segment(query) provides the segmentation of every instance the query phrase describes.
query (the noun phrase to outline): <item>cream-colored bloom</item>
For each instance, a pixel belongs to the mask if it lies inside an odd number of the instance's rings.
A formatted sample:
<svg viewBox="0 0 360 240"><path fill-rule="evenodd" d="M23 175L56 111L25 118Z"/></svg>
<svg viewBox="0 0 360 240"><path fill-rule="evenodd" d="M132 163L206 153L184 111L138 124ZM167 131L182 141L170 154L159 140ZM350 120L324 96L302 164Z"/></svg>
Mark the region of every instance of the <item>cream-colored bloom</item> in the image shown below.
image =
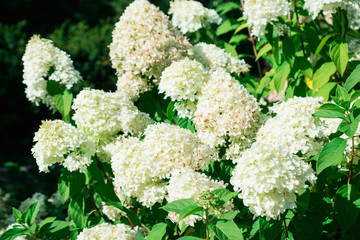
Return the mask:
<svg viewBox="0 0 360 240"><path fill-rule="evenodd" d="M149 78L152 78L155 83L162 72L172 61L178 61L187 55L187 51L191 46L186 38L177 30L172 26L167 16L155 6L146 0L136 0L128 6L116 24L112 34L113 38L112 42L109 47L110 49L110 56L113 68L115 68L118 74L121 75L126 72L136 75L143 75Z"/></svg>
<svg viewBox="0 0 360 240"><path fill-rule="evenodd" d="M168 178L173 170L188 167L192 169L202 169L206 168L210 161L215 160L217 156L213 149L201 143L196 134L191 133L189 130L180 128L180 127L163 123L159 123L155 125L149 125L145 132L145 138L141 141L134 137L120 139L116 142L107 146L106 149L111 155L111 164L115 176L114 183L117 191L131 197L137 197L137 200L146 206L151 207L155 202L160 202L164 199L166 192L165 186L168 184L163 180Z"/></svg>
<svg viewBox="0 0 360 240"><path fill-rule="evenodd" d="M36 161L40 171L49 172L48 167L56 163L63 163L65 167L71 171L78 170L84 172L89 164L92 162L91 157L95 152L95 147L93 143L88 140L86 136L73 126L60 120L50 120L46 121L43 121L39 129L35 134L34 138L34 142L36 142L31 151Z"/></svg>
<svg viewBox="0 0 360 240"><path fill-rule="evenodd" d="M237 138L250 135L252 132L256 131L255 127L260 115L260 108L255 98L235 79L223 69L219 69L211 75L210 79L203 89L197 105L197 109L193 121L200 139L213 147L220 145L224 145L227 137Z"/></svg>
<svg viewBox="0 0 360 240"><path fill-rule="evenodd" d="M265 29L268 23L272 23L273 21L277 21L277 17L284 17L288 15L292 9L291 1L283 0L245 0L244 5L244 16L247 20L247 24L252 28L252 34L258 37L262 37L265 33Z"/></svg>
<svg viewBox="0 0 360 240"><path fill-rule="evenodd" d="M113 206L107 205L103 202L102 210L103 214L105 214L110 220L114 222L120 219L120 217L125 216L126 216L126 213L117 208Z"/></svg>
<svg viewBox="0 0 360 240"><path fill-rule="evenodd" d="M205 69L211 72L215 71L219 68L223 68L230 73L234 73L238 74L248 72L250 67L245 61L241 59L241 60L233 57L222 49L213 44L209 44L201 42L192 47L190 53L191 57L195 59L204 65Z"/></svg>
<svg viewBox="0 0 360 240"><path fill-rule="evenodd" d="M186 0L175 0L170 3L170 7L169 12L172 16L172 21L173 25L179 28L182 33L194 32L203 27L206 27L213 23L216 24L220 24L222 20L215 10L206 8L198 1Z"/></svg>
<svg viewBox="0 0 360 240"><path fill-rule="evenodd" d="M321 11L325 11L323 12L330 11L334 12L339 8L346 9L347 6L360 3L357 1L359 0L305 0L304 7L304 8L308 10L310 14L314 18L316 18Z"/></svg>
<svg viewBox="0 0 360 240"><path fill-rule="evenodd" d="M135 101L139 98L140 94L148 91L152 88L151 87L147 82L147 80L139 76L133 74L129 72L127 72L123 74L118 76L118 80L116 84L117 88L117 92L120 92L126 96L129 97L130 100Z"/></svg>
<svg viewBox="0 0 360 240"><path fill-rule="evenodd" d="M83 229L81 233L78 235L77 240L136 240L137 238L137 234L136 233L130 226L123 224L112 225L108 223L101 223L91 228L87 228Z"/></svg>
<svg viewBox="0 0 360 240"><path fill-rule="evenodd" d="M28 99L37 105L41 102L47 105L51 109L55 110L55 106L51 96L47 93L47 80L53 80L69 89L76 83L82 79L79 72L74 69L73 63L68 54L53 45L53 41L41 38L39 35L34 35L29 41L26 47L25 53L22 59L24 65L23 76L23 82L26 86L25 92Z"/></svg>
<svg viewBox="0 0 360 240"><path fill-rule="evenodd" d="M147 113L140 112L134 104L125 96L119 92L105 92L101 90L97 90L83 89L74 100L73 107L75 111L73 117L79 129L80 129L93 140L96 144L100 145L104 142L109 142L118 136L119 133L130 134L137 134L145 129L147 125L151 123L151 120Z"/></svg>

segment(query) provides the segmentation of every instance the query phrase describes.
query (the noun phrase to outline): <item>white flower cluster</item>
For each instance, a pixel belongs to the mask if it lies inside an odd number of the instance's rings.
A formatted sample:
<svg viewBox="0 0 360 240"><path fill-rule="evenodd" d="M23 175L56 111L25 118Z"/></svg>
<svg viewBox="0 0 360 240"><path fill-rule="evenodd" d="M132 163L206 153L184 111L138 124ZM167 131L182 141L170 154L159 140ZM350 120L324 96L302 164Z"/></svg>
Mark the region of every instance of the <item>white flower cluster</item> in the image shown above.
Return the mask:
<svg viewBox="0 0 360 240"><path fill-rule="evenodd" d="M147 80L137 75L133 75L132 73L128 72L127 72L123 74L119 76L118 75L118 80L116 84L117 88L117 92L120 92L126 96L129 97L130 100L135 101L139 98L140 94L150 90L151 86L147 83Z"/></svg>
<svg viewBox="0 0 360 240"><path fill-rule="evenodd" d="M204 169L212 160L216 160L217 155L214 150L201 143L196 134L191 133L189 130L180 128L180 127L163 123L159 123L154 125L149 125L145 132L145 137L142 141L133 137L119 139L116 143L108 145L105 150L109 152L111 156L111 164L115 176L114 183L117 192L123 193L128 196L134 197L145 206L150 207L157 202L161 202L165 196L166 192L164 179L169 178L172 171L184 167L188 167L195 170L200 169Z"/></svg>
<svg viewBox="0 0 360 240"><path fill-rule="evenodd" d="M199 137L203 142L208 144L213 147L225 144L227 137L235 139L250 135L256 130L255 126L260 114L260 108L255 98L235 79L223 69L219 69L210 75L210 79L202 90L202 94L199 98L193 121Z"/></svg>
<svg viewBox="0 0 360 240"><path fill-rule="evenodd" d="M161 73L172 61L176 61L181 59L187 55L187 51L191 46L187 39L177 30L171 24L167 16L158 8L146 0L136 0L128 6L116 24L112 34L113 38L112 42L109 47L112 66L116 69L118 74L121 75L126 72L130 72L134 75L143 75L149 78L155 77L154 82L156 82L156 78L160 77Z"/></svg>
<svg viewBox="0 0 360 240"><path fill-rule="evenodd" d="M172 101L176 101L189 100L193 102L196 100L201 93L201 89L208 80L208 75L201 63L200 63L195 60L191 60L188 58L183 59L183 60L173 63L163 71L159 85L159 93L165 93L165 97L170 97Z"/></svg>
<svg viewBox="0 0 360 240"><path fill-rule="evenodd" d="M72 125L60 120L46 120L48 121L43 121L39 129L35 134L34 139L35 144L31 150L39 168L40 172L49 172L48 167L56 163L62 164L71 171L79 170L81 172L85 172L87 167L92 162L91 157L95 152L95 147L93 143L87 139L85 135Z"/></svg>
<svg viewBox="0 0 360 240"><path fill-rule="evenodd" d="M243 199L244 205L249 207L249 210L256 216L266 217L267 220L271 219L278 219L280 215L286 211L286 209L291 209L296 207L296 197L295 193L300 193L302 189L307 187L306 182L313 183L316 179L313 171L310 165L306 163L303 159L293 154L283 153L268 143L255 142L252 147L244 151L241 156L237 161L237 165L232 174L230 182L234 187L235 190L241 190L239 197Z"/></svg>
<svg viewBox="0 0 360 240"><path fill-rule="evenodd" d="M252 34L260 38L265 34L267 24L277 20L278 17L283 17L290 13L292 9L291 1L285 0L245 0L244 5L244 16L247 20L247 24L252 28ZM314 2L319 0L313 0Z"/></svg>
<svg viewBox="0 0 360 240"><path fill-rule="evenodd" d="M144 130L151 121L149 115L139 111L135 105L125 96L119 92L105 92L101 90L89 89L84 89L75 98L72 106L75 111L73 118L79 129L80 129L87 135L97 144L101 144L106 141L110 142L112 139L116 138L119 132L126 134L137 134Z"/></svg>
<svg viewBox="0 0 360 240"><path fill-rule="evenodd" d="M316 18L321 11L325 11L323 12L329 11L334 12L338 8L346 9L349 5L350 9L360 2L357 0L305 0L304 7L305 9L309 11L310 15L312 15L313 19Z"/></svg>
<svg viewBox="0 0 360 240"><path fill-rule="evenodd" d="M249 149L245 150L239 158L235 160L237 164L230 182L235 188L241 190L239 197L243 199L244 203L255 216L265 216L268 221L271 218L276 219L288 209L296 208L296 193L307 187L306 182L313 183L316 179L313 171L310 165L304 161L305 157L300 157L296 155L299 152L310 156L318 153L323 145L322 137L325 137L326 128L326 124L316 117L312 116L321 104L322 98L300 97L299 96L274 106L271 110L278 115L266 121L257 134L256 141Z"/></svg>
<svg viewBox="0 0 360 240"><path fill-rule="evenodd" d="M131 227L124 224L110 225L112 224L106 223L102 223L90 228L86 228L77 236L77 240L136 240L137 238L137 234Z"/></svg>
<svg viewBox="0 0 360 240"><path fill-rule="evenodd" d="M55 81L69 89L77 82L82 79L79 72L74 69L73 63L68 54L53 45L53 41L41 38L39 35L34 35L29 41L22 59L24 65L23 76L23 82L26 86L25 92L28 99L37 105L41 102L47 105L51 109L55 109L55 106L51 96L47 93L47 80L51 80Z"/></svg>
<svg viewBox="0 0 360 240"><path fill-rule="evenodd" d="M102 210L103 214L107 216L110 220L114 222L120 219L120 217L125 216L126 216L126 213L117 208L113 206L107 205L103 202Z"/></svg>
<svg viewBox="0 0 360 240"><path fill-rule="evenodd" d="M209 44L201 42L193 46L189 54L195 59L204 65L205 69L211 72L215 71L219 68L224 68L227 72L234 73L238 74L248 72L250 67L243 59L238 59L233 57L222 49L213 44Z"/></svg>
<svg viewBox="0 0 360 240"><path fill-rule="evenodd" d="M360 28L360 2L358 1L356 2L354 2L347 5L347 9L349 24L350 28L354 30L359 30Z"/></svg>
<svg viewBox="0 0 360 240"><path fill-rule="evenodd" d="M215 10L206 8L198 1L186 0L175 0L170 2L170 6L169 13L173 15L172 20L173 25L179 28L183 34L190 32L194 32L203 27L203 26L207 26L213 23L216 24L220 24L222 20Z"/></svg>
<svg viewBox="0 0 360 240"><path fill-rule="evenodd" d="M166 188L168 193L166 197L167 202L171 202L177 200L188 198L192 198L196 200L199 198L201 193L205 191L212 191L216 189L223 189L227 186L221 181L216 181L211 179L203 173L196 172L190 168L181 168L183 169L176 170L172 172L170 177L169 184ZM184 221L187 225L194 226L195 222L204 218L205 216L191 215L180 221ZM168 218L173 222L179 222L179 215L173 211L168 214ZM229 202L219 210L223 213L225 213L232 210L232 204L233 203ZM219 209L211 208L209 210L209 214L215 214L213 213ZM181 191L178 190L181 189Z"/></svg>

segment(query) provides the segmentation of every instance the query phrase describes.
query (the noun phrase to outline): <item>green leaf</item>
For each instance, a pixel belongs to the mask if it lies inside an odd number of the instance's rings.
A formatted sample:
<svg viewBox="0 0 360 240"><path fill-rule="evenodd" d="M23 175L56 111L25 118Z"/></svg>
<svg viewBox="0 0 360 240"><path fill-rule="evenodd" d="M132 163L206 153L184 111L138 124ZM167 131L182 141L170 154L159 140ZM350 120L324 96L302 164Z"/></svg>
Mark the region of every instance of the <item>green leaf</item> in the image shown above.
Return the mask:
<svg viewBox="0 0 360 240"><path fill-rule="evenodd" d="M344 119L345 117L345 109L342 108L337 105L330 103L324 103L313 115L313 116L321 118L339 118Z"/></svg>
<svg viewBox="0 0 360 240"><path fill-rule="evenodd" d="M59 84L59 83L53 80L48 80L47 83L46 89L50 96L55 96L53 95L61 94L63 91L62 87Z"/></svg>
<svg viewBox="0 0 360 240"><path fill-rule="evenodd" d="M178 238L178 240L203 240L203 238L196 237L192 236L186 236Z"/></svg>
<svg viewBox="0 0 360 240"><path fill-rule="evenodd" d="M342 230L343 235L345 235L346 231L351 228L351 227L355 222L359 213L360 209L353 203L356 201L360 198L360 194L356 186L349 184L350 185L346 184L347 185L344 185L336 192L334 204L334 208L338 215L337 219Z"/></svg>
<svg viewBox="0 0 360 240"><path fill-rule="evenodd" d="M225 52L230 53L232 57L235 57L236 59L237 55L236 47L228 43L224 43L224 45L225 49L224 47Z"/></svg>
<svg viewBox="0 0 360 240"><path fill-rule="evenodd" d="M194 199L191 198L187 199L182 199L171 202L161 208L169 212L175 212L179 214L181 213L182 209L186 208L187 207L195 205L194 203Z"/></svg>
<svg viewBox="0 0 360 240"><path fill-rule="evenodd" d="M276 221L270 220L272 221L267 221L262 218L258 218L259 226L259 232L260 240L274 240L279 238L281 231L281 223L280 221Z"/></svg>
<svg viewBox="0 0 360 240"><path fill-rule="evenodd" d="M184 208L179 214L179 221L190 215L197 215L202 216L204 208L197 205L194 204L194 205L189 206Z"/></svg>
<svg viewBox="0 0 360 240"><path fill-rule="evenodd" d="M273 80L274 80L275 88L278 94L281 92L284 87L289 74L291 69L290 70L290 65L286 62L283 63L283 64L276 69Z"/></svg>
<svg viewBox="0 0 360 240"><path fill-rule="evenodd" d="M154 225L148 235L146 239L149 240L161 240L165 236L166 232L167 225L164 223L159 223L155 225Z"/></svg>
<svg viewBox="0 0 360 240"><path fill-rule="evenodd" d="M242 30L248 27L247 23L245 23L247 22L243 23L239 26L238 26L234 32L234 34L236 34Z"/></svg>
<svg viewBox="0 0 360 240"><path fill-rule="evenodd" d="M84 215L85 204L84 199L82 194L79 194L74 197L71 197L70 200L68 211L69 219L74 221L75 225L79 228L85 228L86 226L86 219Z"/></svg>
<svg viewBox="0 0 360 240"><path fill-rule="evenodd" d="M108 205L114 206L122 210L123 211L128 212L122 205L119 199L115 193L114 190L115 189L108 184L102 183L98 183L93 185L94 188L96 193L99 195L103 202L104 202Z"/></svg>
<svg viewBox="0 0 360 240"><path fill-rule="evenodd" d="M216 32L217 36L219 36L228 33L228 32L236 30L240 25L240 23L235 19L227 19L217 28Z"/></svg>
<svg viewBox="0 0 360 240"><path fill-rule="evenodd" d="M324 101L328 101L331 93L334 88L337 84L334 82L329 82L327 83L318 89L313 95L315 97L323 97L324 99Z"/></svg>
<svg viewBox="0 0 360 240"><path fill-rule="evenodd" d="M228 202L230 200L238 195L238 192L232 192L227 189L216 189L211 192L213 193L219 197L220 201L222 201L224 203Z"/></svg>
<svg viewBox="0 0 360 240"><path fill-rule="evenodd" d="M360 64L359 64L348 77L346 80L345 85L344 84L345 89L349 92L360 80Z"/></svg>
<svg viewBox="0 0 360 240"><path fill-rule="evenodd" d="M179 118L177 122L176 121L176 125L177 125L182 128L187 129L193 132L195 132L195 128L193 122L187 117L185 118Z"/></svg>
<svg viewBox="0 0 360 240"><path fill-rule="evenodd" d="M18 222L21 218L22 214L18 209L14 208L12 208L13 212L13 214L14 222Z"/></svg>
<svg viewBox="0 0 360 240"><path fill-rule="evenodd" d="M344 133L349 137L352 138L356 132L357 128L358 130L359 120L358 120L350 123L345 121L342 121L339 126L339 130Z"/></svg>
<svg viewBox="0 0 360 240"><path fill-rule="evenodd" d="M317 173L319 174L326 168L332 166L338 166L342 161L344 157L344 152L347 145L347 141L345 139L339 138L335 138L330 142L325 144L324 148L321 150L317 163Z"/></svg>
<svg viewBox="0 0 360 240"><path fill-rule="evenodd" d="M53 221L49 227L49 237L46 239L53 240L62 239L66 239L70 234L70 223L65 221Z"/></svg>
<svg viewBox="0 0 360 240"><path fill-rule="evenodd" d="M70 195L70 173L67 169L63 169L63 170L59 178L58 183L58 189L63 202L64 203L66 202Z"/></svg>
<svg viewBox="0 0 360 240"><path fill-rule="evenodd" d="M256 61L261 57L271 50L272 48L272 46L268 43L264 45L259 51L257 56L255 60Z"/></svg>
<svg viewBox="0 0 360 240"><path fill-rule="evenodd" d="M22 216L23 219L23 217L25 218L23 222L26 222L28 225L29 226L33 225L35 222L36 217L39 211L40 204L39 201L37 201L29 206L25 211Z"/></svg>
<svg viewBox="0 0 360 240"><path fill-rule="evenodd" d="M37 224L37 228L38 230L36 231L43 235L47 233L48 233L50 225L52 225L50 224L56 220L56 217L48 217L46 218L39 223Z"/></svg>
<svg viewBox="0 0 360 240"><path fill-rule="evenodd" d="M168 118L171 123L173 119L175 114L174 103L175 102L170 102L167 107L167 112L166 110L167 118Z"/></svg>
<svg viewBox="0 0 360 240"><path fill-rule="evenodd" d="M310 193L309 189L304 189L302 193L297 199L297 210L300 216L304 215L307 210L309 206L310 198Z"/></svg>
<svg viewBox="0 0 360 240"><path fill-rule="evenodd" d="M22 228L12 228L6 231L0 236L0 240L12 240L20 236L24 235L24 232L25 234L27 230L25 228L21 227Z"/></svg>
<svg viewBox="0 0 360 240"><path fill-rule="evenodd" d="M216 11L221 15L222 15L230 11L234 10L238 10L240 8L240 4L236 2L224 2L226 3L222 3L217 6Z"/></svg>
<svg viewBox="0 0 360 240"><path fill-rule="evenodd" d="M229 212L225 214L222 214L219 218L219 219L228 220L233 220L236 216L236 215L240 213L240 211L236 210Z"/></svg>
<svg viewBox="0 0 360 240"><path fill-rule="evenodd" d="M316 57L320 52L324 46L325 44L331 37L336 35L338 33L333 33L329 34L322 39L315 52L314 56Z"/></svg>
<svg viewBox="0 0 360 240"><path fill-rule="evenodd" d="M72 171L74 172L69 172L69 176L70 180L69 185L69 193L70 197L73 197L79 194L81 194L84 188L86 182L86 178L84 173L76 172L78 171Z"/></svg>
<svg viewBox="0 0 360 240"><path fill-rule="evenodd" d="M233 35L229 41L230 44L234 44L237 45L242 41L248 39L248 36L244 34L236 34L238 35Z"/></svg>
<svg viewBox="0 0 360 240"><path fill-rule="evenodd" d="M341 39L335 39L332 43L330 47L330 52L329 50L330 56L341 76L343 76L344 73L348 62L349 57L348 56L348 46L346 41Z"/></svg>
<svg viewBox="0 0 360 240"><path fill-rule="evenodd" d="M321 65L321 66L315 73L312 80L313 80L313 90L315 91L328 82L330 78L336 71L336 67L333 62L328 62Z"/></svg>
<svg viewBox="0 0 360 240"><path fill-rule="evenodd" d="M215 226L214 224L210 225L210 227L214 232L217 237L221 240L239 240L243 239L242 231L240 230L236 224L232 221L227 221L219 220L216 224Z"/></svg>
<svg viewBox="0 0 360 240"><path fill-rule="evenodd" d="M53 100L55 105L58 110L62 115L64 120L67 122L71 121L70 120L69 115L71 108L72 101L73 99L73 95L70 90L66 89L60 94L57 94L53 96Z"/></svg>
<svg viewBox="0 0 360 240"><path fill-rule="evenodd" d="M282 48L284 57L287 62L292 66L294 65L295 57L295 47L293 43L292 39L287 36L284 36L283 41Z"/></svg>
<svg viewBox="0 0 360 240"><path fill-rule="evenodd" d="M302 57L296 57L295 62L295 66L302 72L304 76L310 79L314 78L313 77L313 69L310 63L307 59L308 58Z"/></svg>

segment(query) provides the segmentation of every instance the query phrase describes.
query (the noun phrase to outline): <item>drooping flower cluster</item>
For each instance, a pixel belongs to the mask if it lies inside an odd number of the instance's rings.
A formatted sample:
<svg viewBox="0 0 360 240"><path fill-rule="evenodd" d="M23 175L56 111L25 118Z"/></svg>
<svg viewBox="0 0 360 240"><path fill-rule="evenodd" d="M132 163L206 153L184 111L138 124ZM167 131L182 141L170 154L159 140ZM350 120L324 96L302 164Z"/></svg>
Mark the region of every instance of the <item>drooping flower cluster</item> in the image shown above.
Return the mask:
<svg viewBox="0 0 360 240"><path fill-rule="evenodd" d="M271 218L276 219L288 209L296 208L296 193L307 187L306 182L313 183L316 179L313 171L310 165L304 161L305 157L299 157L296 153L306 154L309 156L317 154L321 149L326 130L326 124L318 118L311 115L321 106L322 98L306 98L296 97L273 107L271 111L277 114L276 116L266 121L257 134L255 143L248 149L243 152L239 158L235 160L237 164L230 182L235 188L241 190L239 197L243 199L244 203L255 216L265 216L268 220Z"/></svg>
<svg viewBox="0 0 360 240"><path fill-rule="evenodd" d="M213 23L216 24L220 24L222 20L215 10L211 9L205 8L200 2L191 0L175 0L170 2L170 6L169 13L173 15L172 20L173 25L179 28L183 34L190 32L194 32L203 27L209 25Z"/></svg>
<svg viewBox="0 0 360 240"><path fill-rule="evenodd" d="M97 144L101 144L106 141L109 142L117 137L118 133L131 134L137 134L147 127L146 126L152 122L149 115L139 111L135 105L124 95L118 92L105 92L101 90L89 89L83 89L74 100L73 106L72 106L75 111L73 118L78 127Z"/></svg>
<svg viewBox="0 0 360 240"><path fill-rule="evenodd" d="M211 191L217 189L223 189L227 186L221 181L216 181L211 179L203 173L196 172L190 168L181 168L183 169L176 170L172 172L170 177L169 184L166 188L168 194L165 199L169 202L181 199L192 198L198 200L201 194L206 191ZM215 214L218 212L225 213L232 210L232 206L231 202L227 202L224 206L220 208L210 207L208 210L210 214ZM188 225L194 226L195 222L202 219L205 216L191 215L182 220ZM179 222L179 215L174 212L170 212L168 216L169 219L174 222ZM178 190L181 189L181 191Z"/></svg>
<svg viewBox="0 0 360 240"><path fill-rule="evenodd" d="M199 98L193 121L198 132L199 137L203 142L208 144L213 147L225 144L227 137L235 139L240 139L250 135L257 130L255 126L260 115L260 108L255 98L235 79L223 69L219 69L211 75L209 80L202 90L202 94Z"/></svg>
<svg viewBox="0 0 360 240"><path fill-rule="evenodd" d="M350 8L359 3L358 0L305 0L304 7L304 8L308 10L310 14L314 18L316 18L321 11L328 11L335 12L337 8L339 8L346 9L348 5Z"/></svg>
<svg viewBox="0 0 360 240"><path fill-rule="evenodd" d="M37 105L41 102L47 105L51 109L55 109L55 106L51 96L47 93L47 80L51 80L55 81L69 89L76 83L82 79L79 72L74 69L73 63L68 54L53 45L53 41L41 38L39 35L34 35L29 41L26 47L25 53L23 56L22 60L24 64L23 77L24 78L23 82L26 86L25 92L28 99Z"/></svg>
<svg viewBox="0 0 360 240"><path fill-rule="evenodd" d="M222 49L213 44L209 44L201 42L193 46L191 50L191 56L198 61L204 65L205 69L211 72L215 71L219 68L223 68L230 73L234 73L238 74L248 72L250 67L243 59L238 59L233 57L228 53L227 53Z"/></svg>
<svg viewBox="0 0 360 240"><path fill-rule="evenodd" d="M112 225L108 223L102 223L90 228L86 228L77 236L77 240L112 240L116 239L117 240L136 240L137 238L137 234L136 233L130 226L123 224Z"/></svg>
<svg viewBox="0 0 360 240"><path fill-rule="evenodd" d="M34 157L41 172L49 172L48 167L56 163L62 164L71 171L77 170L84 172L92 161L91 158L95 152L95 146L85 135L72 125L59 120L49 120L47 121L43 121L39 129L35 134L34 139L35 144L31 150Z"/></svg>
<svg viewBox="0 0 360 240"><path fill-rule="evenodd" d="M277 18L287 16L292 9L291 1L285 0L245 0L244 5L244 16L247 20L247 24L252 28L252 35L254 35L261 38L265 33L265 29L268 23L270 23L273 21L277 21Z"/></svg>
<svg viewBox="0 0 360 240"><path fill-rule="evenodd" d="M145 132L145 138L141 141L137 138L132 137L119 139L115 144L109 144L105 149L111 154L111 164L115 177L114 184L118 192L126 194L127 196L136 197L139 202L146 206L151 207L155 202L160 202L164 199L166 192L165 186L168 184L162 180L170 177L170 174L173 170L188 167L195 170L200 169L204 169L212 160L216 160L216 154L213 149L201 143L196 134L191 133L189 130L180 128L180 127L163 123L159 123L154 125L149 125Z"/></svg>
<svg viewBox="0 0 360 240"><path fill-rule="evenodd" d="M157 7L146 0L136 0L128 6L116 24L112 35L113 39L110 45L110 56L113 68L117 69L117 74L121 75L127 72L137 75L143 75L149 78L156 78L152 80L156 82L161 73L172 61L176 61L181 59L187 55L187 51L191 46L186 38L177 30L172 26L167 16Z"/></svg>

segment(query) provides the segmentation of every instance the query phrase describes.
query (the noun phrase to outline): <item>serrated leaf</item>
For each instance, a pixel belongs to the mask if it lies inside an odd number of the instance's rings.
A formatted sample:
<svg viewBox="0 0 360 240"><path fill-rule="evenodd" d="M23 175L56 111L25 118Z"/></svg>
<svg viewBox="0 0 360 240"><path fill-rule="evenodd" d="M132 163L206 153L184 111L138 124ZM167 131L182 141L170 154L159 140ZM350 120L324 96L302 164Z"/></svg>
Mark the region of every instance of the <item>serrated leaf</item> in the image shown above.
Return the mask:
<svg viewBox="0 0 360 240"><path fill-rule="evenodd" d="M313 69L310 63L307 59L308 58L302 57L296 57L295 61L295 65L294 66L300 70L303 74L303 75L309 79L312 79L313 77Z"/></svg>
<svg viewBox="0 0 360 240"><path fill-rule="evenodd" d="M322 39L315 52L314 56L316 57L320 52L324 46L325 44L331 37L336 35L338 33L333 33L329 34Z"/></svg>
<svg viewBox="0 0 360 240"><path fill-rule="evenodd" d="M24 235L24 234L27 230L24 228L12 228L6 231L0 236L0 240L12 240L20 236Z"/></svg>
<svg viewBox="0 0 360 240"><path fill-rule="evenodd" d="M196 237L192 236L186 236L178 238L178 240L203 240L203 238Z"/></svg>
<svg viewBox="0 0 360 240"><path fill-rule="evenodd" d="M327 83L318 89L313 95L315 97L323 97L324 101L328 101L331 93L336 85L338 85L334 82L329 82Z"/></svg>
<svg viewBox="0 0 360 240"><path fill-rule="evenodd" d="M343 236L349 228L354 224L359 214L360 210L354 203L355 202L360 198L360 194L356 186L349 184L345 184L336 192L334 204L334 208L338 215L337 219L342 230Z"/></svg>
<svg viewBox="0 0 360 240"><path fill-rule="evenodd" d="M271 50L272 48L272 46L268 43L264 45L259 51L257 56L255 60L256 61L261 57Z"/></svg>
<svg viewBox="0 0 360 240"><path fill-rule="evenodd" d="M236 34L242 30L248 27L247 23L245 23L247 22L243 23L239 26L238 26L234 32L234 34Z"/></svg>
<svg viewBox="0 0 360 240"><path fill-rule="evenodd" d="M220 219L229 220L233 220L236 216L236 215L240 213L240 211L236 210L229 212L225 214L223 214L218 218Z"/></svg>
<svg viewBox="0 0 360 240"><path fill-rule="evenodd" d="M241 230L238 227L233 221L226 221L220 220L215 224L210 225L210 227L214 232L217 237L222 240L239 240L243 239L243 235Z"/></svg>
<svg viewBox="0 0 360 240"><path fill-rule="evenodd" d="M244 34L236 34L238 35L233 35L229 41L230 44L234 44L237 45L242 41L248 39L248 36Z"/></svg>
<svg viewBox="0 0 360 240"><path fill-rule="evenodd" d="M331 76L336 72L336 67L333 62L328 62L321 65L321 66L315 73L312 80L313 80L313 87L314 91L315 91L324 85L329 81Z"/></svg>
<svg viewBox="0 0 360 240"><path fill-rule="evenodd" d="M230 53L232 57L235 57L236 59L237 55L236 47L228 43L224 43L224 48L225 52Z"/></svg>
<svg viewBox="0 0 360 240"><path fill-rule="evenodd" d="M64 120L67 122L70 122L69 115L73 98L73 96L70 90L66 89L60 94L57 94L53 96L53 100L55 105L58 110L62 115Z"/></svg>
<svg viewBox="0 0 360 240"><path fill-rule="evenodd" d="M190 198L188 199L182 199L178 200L168 203L164 206L161 208L169 212L175 212L179 214L182 210L183 209L189 206L195 205L194 203L194 199Z"/></svg>
<svg viewBox="0 0 360 240"><path fill-rule="evenodd" d="M146 239L149 240L161 240L165 236L166 232L167 225L164 223L159 223L155 225L154 225L152 229L149 233Z"/></svg>
<svg viewBox="0 0 360 240"><path fill-rule="evenodd" d="M341 39L335 39L330 46L330 52L329 50L330 56L341 76L343 76L344 73L347 66L348 60L349 59L348 54L348 47L347 42Z"/></svg>
<svg viewBox="0 0 360 240"><path fill-rule="evenodd" d="M344 84L345 89L349 92L360 80L360 64L359 64L348 77L346 80L345 85Z"/></svg>
<svg viewBox="0 0 360 240"><path fill-rule="evenodd" d="M84 215L85 203L82 194L79 194L74 197L71 197L70 200L68 211L69 219L74 221L75 225L79 228L85 228L86 226L86 219Z"/></svg>
<svg viewBox="0 0 360 240"><path fill-rule="evenodd" d="M344 152L346 148L347 144L347 140L340 138L335 138L330 142L325 144L324 148L321 150L317 163L317 173L319 174L326 168L332 166L338 166L342 161L344 157Z"/></svg>
<svg viewBox="0 0 360 240"><path fill-rule="evenodd" d="M289 74L291 69L289 64L286 62L285 62L275 70L275 73L273 78L274 82L275 88L278 94L282 91L284 87Z"/></svg>

